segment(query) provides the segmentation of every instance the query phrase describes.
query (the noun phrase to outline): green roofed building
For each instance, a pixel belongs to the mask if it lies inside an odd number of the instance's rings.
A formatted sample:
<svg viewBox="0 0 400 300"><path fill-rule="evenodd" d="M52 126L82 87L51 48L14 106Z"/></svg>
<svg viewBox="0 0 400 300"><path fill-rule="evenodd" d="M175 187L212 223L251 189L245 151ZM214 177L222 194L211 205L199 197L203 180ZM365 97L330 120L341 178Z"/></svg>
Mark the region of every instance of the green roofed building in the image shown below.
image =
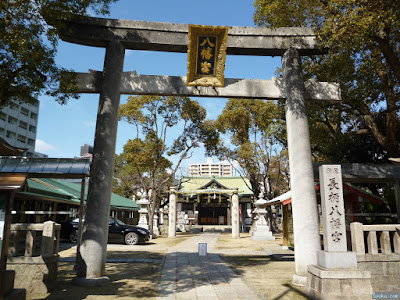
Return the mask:
<svg viewBox="0 0 400 300"><path fill-rule="evenodd" d="M25 184L21 190L15 193L13 206L12 208L13 212L12 223L40 223L49 220L60 222L77 216L79 211L81 192L81 184L58 179L42 178L32 178L26 180ZM128 224L137 224L139 205L133 200L112 193L111 198L111 203L110 214ZM86 186L85 191L85 198L86 200L88 190Z"/></svg>
<svg viewBox="0 0 400 300"><path fill-rule="evenodd" d="M200 225L231 225L231 215L230 206L232 193L237 189L238 191L240 207L240 218L243 223L251 223L250 214L254 200L254 195L250 188L250 182L246 179L239 176L226 176L222 177L204 176L194 176L192 177L182 177L177 189L177 211L187 214L190 222Z"/></svg>

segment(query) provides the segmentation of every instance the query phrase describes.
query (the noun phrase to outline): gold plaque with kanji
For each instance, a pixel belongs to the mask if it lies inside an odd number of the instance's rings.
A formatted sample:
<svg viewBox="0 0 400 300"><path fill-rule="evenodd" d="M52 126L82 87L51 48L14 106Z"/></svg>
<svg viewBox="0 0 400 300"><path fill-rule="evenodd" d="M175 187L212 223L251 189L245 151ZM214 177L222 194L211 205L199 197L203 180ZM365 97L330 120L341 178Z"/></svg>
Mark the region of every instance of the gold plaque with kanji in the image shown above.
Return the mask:
<svg viewBox="0 0 400 300"><path fill-rule="evenodd" d="M187 86L207 86L224 87L224 74L226 55L226 48L228 31L228 27L218 26L189 25L188 61Z"/></svg>

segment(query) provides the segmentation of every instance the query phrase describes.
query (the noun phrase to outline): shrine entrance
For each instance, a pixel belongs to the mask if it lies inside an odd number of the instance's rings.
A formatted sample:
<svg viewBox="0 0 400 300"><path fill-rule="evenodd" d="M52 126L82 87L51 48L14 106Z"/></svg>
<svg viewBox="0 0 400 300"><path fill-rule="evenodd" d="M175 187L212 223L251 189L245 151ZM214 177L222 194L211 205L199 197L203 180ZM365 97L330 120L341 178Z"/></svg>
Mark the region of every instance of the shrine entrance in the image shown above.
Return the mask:
<svg viewBox="0 0 400 300"><path fill-rule="evenodd" d="M285 99L289 157L292 196L295 249L296 277L304 284L308 265L317 263L317 251L321 248L319 235L318 218L311 155L306 104L306 100L333 101L340 101L340 90L337 84L318 82L314 80L304 81L302 77L300 56L322 54L312 28L275 28L229 27L226 44L226 55L282 56L283 79L259 80L224 78L224 85L197 86L194 79L193 86L188 86L185 76L140 75L135 72L123 72L125 49L175 52L186 53L188 49L188 25L82 17L64 20L64 26L60 30L60 38L65 41L95 47L104 47L106 51L103 71L77 74L76 83L78 93L100 93L99 104L87 204L87 210L81 246L77 261L78 279L84 282L97 280L104 282L107 243L108 221L110 205L120 98L120 94L236 98L259 99ZM239 238L239 197L238 190L232 192L231 212L232 230L232 238ZM176 224L176 189L171 187L169 199L170 203L169 224ZM175 231L175 226L170 227L169 236Z"/></svg>
<svg viewBox="0 0 400 300"><path fill-rule="evenodd" d="M213 202L215 203L204 203L204 204L200 206L199 213L199 225L228 225L228 215L227 211L228 209L228 205L227 203L221 204L223 203L217 203Z"/></svg>

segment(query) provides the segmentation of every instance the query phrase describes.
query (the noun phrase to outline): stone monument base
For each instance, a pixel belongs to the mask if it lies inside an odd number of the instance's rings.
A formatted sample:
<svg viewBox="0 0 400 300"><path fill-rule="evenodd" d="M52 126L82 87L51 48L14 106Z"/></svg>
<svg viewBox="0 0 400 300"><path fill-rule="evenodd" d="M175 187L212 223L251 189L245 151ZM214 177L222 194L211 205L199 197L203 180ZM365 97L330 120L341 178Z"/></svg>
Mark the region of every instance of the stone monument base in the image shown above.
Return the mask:
<svg viewBox="0 0 400 300"><path fill-rule="evenodd" d="M146 223L140 223L140 222L136 225L139 227L149 230L149 225Z"/></svg>
<svg viewBox="0 0 400 300"><path fill-rule="evenodd" d="M355 269L327 269L319 266L309 265L308 267L307 282L304 292L312 299L331 300L347 299L358 300L371 299L372 295L371 276L370 272L366 271L362 271Z"/></svg>
<svg viewBox="0 0 400 300"><path fill-rule="evenodd" d="M7 270L15 270L15 278L14 287L18 289L26 289L26 294L39 293L48 293L52 291L57 281L59 255L52 255L54 256L43 258L42 256L36 257L9 257L7 261Z"/></svg>
<svg viewBox="0 0 400 300"><path fill-rule="evenodd" d="M251 240L263 241L266 240L275 240L275 238L272 233L269 229L269 226L265 225L264 226L256 225L252 233Z"/></svg>
<svg viewBox="0 0 400 300"><path fill-rule="evenodd" d="M357 269L357 257L355 252L339 252L317 251L317 257L318 265L325 268L330 269Z"/></svg>

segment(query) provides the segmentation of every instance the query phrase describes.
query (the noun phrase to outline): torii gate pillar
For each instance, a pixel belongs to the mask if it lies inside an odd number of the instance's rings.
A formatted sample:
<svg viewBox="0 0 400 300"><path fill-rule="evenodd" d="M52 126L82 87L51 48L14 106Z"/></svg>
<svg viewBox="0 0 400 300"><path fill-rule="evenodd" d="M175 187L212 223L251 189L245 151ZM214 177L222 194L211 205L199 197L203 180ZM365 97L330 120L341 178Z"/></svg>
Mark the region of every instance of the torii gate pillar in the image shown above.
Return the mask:
<svg viewBox="0 0 400 300"><path fill-rule="evenodd" d="M312 161L308 122L306 107L305 88L301 72L301 61L300 56L297 50L291 48L286 51L282 57L283 76L286 98L286 116L288 147L289 157L291 190L292 194L293 221L295 252L295 257L296 273L293 277L293 282L302 285L306 284L307 265L317 265L317 251L321 249L318 219L318 215Z"/></svg>
<svg viewBox="0 0 400 300"><path fill-rule="evenodd" d="M87 206L81 247L77 262L78 273L78 277L74 278L75 283L82 285L92 284L95 279L101 284L110 279L104 277L110 210L112 184L119 109L120 99L120 88L123 69L125 50L122 44L116 41L112 41L107 45L106 50L99 104L96 126L96 130L93 153L93 158L88 193Z"/></svg>

